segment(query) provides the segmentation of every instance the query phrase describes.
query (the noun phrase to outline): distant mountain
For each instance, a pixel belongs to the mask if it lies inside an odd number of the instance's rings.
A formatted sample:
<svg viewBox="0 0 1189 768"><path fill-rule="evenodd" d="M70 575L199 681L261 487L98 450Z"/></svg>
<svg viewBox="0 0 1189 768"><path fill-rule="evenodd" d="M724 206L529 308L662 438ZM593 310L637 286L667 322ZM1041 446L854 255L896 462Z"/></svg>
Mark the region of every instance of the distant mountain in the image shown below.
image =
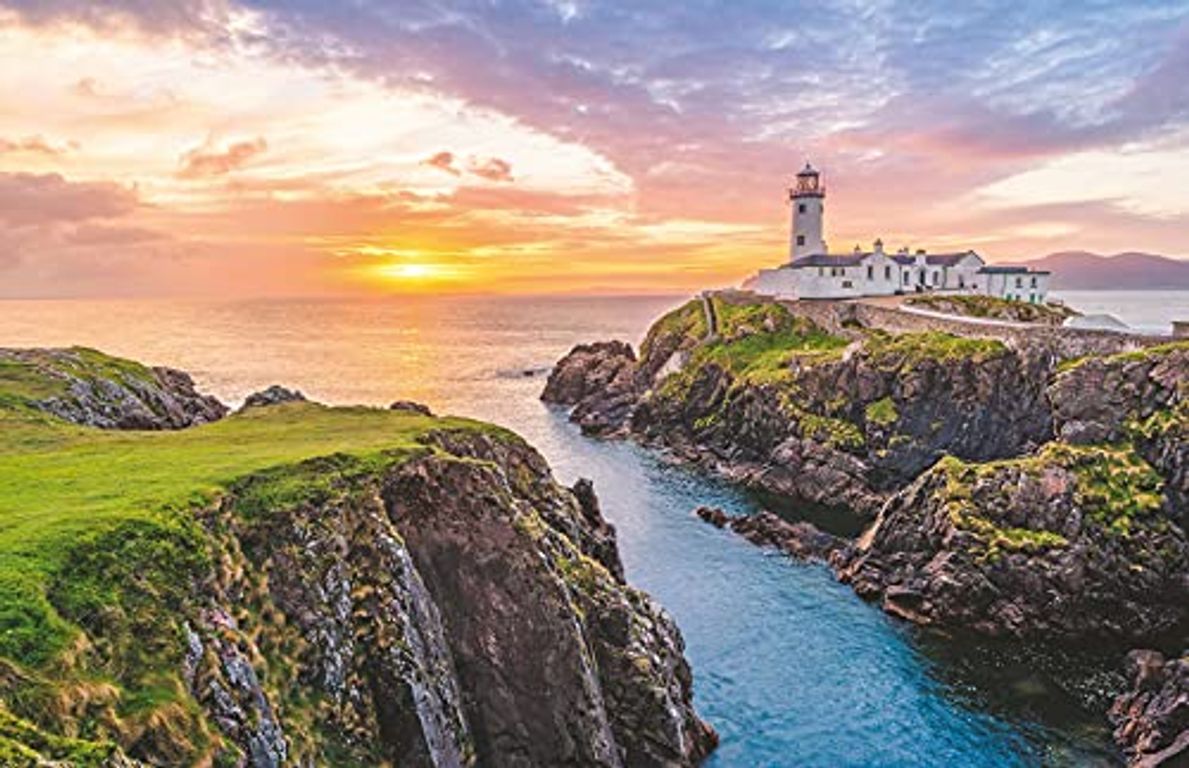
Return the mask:
<svg viewBox="0 0 1189 768"><path fill-rule="evenodd" d="M1021 263L1031 268L1051 271L1053 275L1052 288L1060 290L1189 290L1189 261L1175 259L1147 253L1129 252L1107 256L1081 251L1065 251L1051 254L1042 258Z"/></svg>

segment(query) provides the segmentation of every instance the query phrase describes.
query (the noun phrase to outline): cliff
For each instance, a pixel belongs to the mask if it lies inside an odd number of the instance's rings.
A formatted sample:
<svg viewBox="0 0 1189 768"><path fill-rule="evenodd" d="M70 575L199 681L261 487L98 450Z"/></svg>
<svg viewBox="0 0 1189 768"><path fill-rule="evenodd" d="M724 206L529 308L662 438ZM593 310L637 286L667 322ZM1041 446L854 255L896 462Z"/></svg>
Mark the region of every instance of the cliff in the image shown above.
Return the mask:
<svg viewBox="0 0 1189 768"><path fill-rule="evenodd" d="M866 523L862 535L847 541L771 513L733 519L716 510L698 510L704 519L795 557L828 560L840 578L890 613L912 622L964 633L1123 650L1145 644L1180 651L1189 638L1189 345L1049 327L972 328L858 304L770 302L736 294L691 301L653 324L637 358L627 345L591 345L559 362L545 398L574 405L573 416L588 433L633 438L776 497L786 507L844 533L847 515ZM1138 765L1156 765L1145 752L1119 733ZM1185 738L1181 726L1162 726L1160 745ZM589 372L616 371L594 388L580 383Z"/></svg>
<svg viewBox="0 0 1189 768"><path fill-rule="evenodd" d="M682 766L695 764L713 747L715 736L691 708L691 677L678 628L658 605L623 582L613 530L603 519L589 485L559 487L540 455L514 435L486 424L428 416L413 409L330 408L302 401L260 405L194 427L227 410L153 375L160 391L141 378L144 368L96 353L73 350L0 354L0 512L6 524L0 534L0 761L7 765L494 765ZM96 412L118 427L125 413L167 415L157 431L102 430L66 422L92 423ZM44 365L69 365L74 408L60 409L64 381ZM160 408L173 396L178 409Z"/></svg>

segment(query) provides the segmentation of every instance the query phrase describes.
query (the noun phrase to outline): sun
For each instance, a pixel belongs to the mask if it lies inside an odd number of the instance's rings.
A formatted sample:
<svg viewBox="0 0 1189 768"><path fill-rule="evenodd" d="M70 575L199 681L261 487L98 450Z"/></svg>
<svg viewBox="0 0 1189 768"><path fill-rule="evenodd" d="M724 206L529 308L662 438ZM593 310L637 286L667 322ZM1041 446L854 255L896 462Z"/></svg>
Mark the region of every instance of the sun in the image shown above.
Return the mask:
<svg viewBox="0 0 1189 768"><path fill-rule="evenodd" d="M419 263L399 263L382 265L376 268L376 272L383 277L396 280L428 280L440 276L439 271L434 265Z"/></svg>

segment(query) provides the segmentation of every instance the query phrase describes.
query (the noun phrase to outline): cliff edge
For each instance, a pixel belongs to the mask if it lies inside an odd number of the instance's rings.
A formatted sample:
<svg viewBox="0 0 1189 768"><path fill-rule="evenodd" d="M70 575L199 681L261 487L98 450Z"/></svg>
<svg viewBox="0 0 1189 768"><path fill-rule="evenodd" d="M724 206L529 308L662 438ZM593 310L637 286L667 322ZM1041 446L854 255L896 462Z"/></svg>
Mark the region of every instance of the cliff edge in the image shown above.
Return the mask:
<svg viewBox="0 0 1189 768"><path fill-rule="evenodd" d="M0 534L0 762L6 765L130 765L693 766L714 747L715 734L692 709L691 677L678 627L656 603L624 582L615 540L587 483L567 490L556 483L542 457L515 435L482 423L428 416L410 409L332 408L301 401L255 406L234 415L186 385L166 393L141 380L145 368L93 351L0 352L0 514L6 523ZM142 426L138 431L93 428L101 412L104 426ZM69 381L46 370L50 366L69 366Z"/></svg>

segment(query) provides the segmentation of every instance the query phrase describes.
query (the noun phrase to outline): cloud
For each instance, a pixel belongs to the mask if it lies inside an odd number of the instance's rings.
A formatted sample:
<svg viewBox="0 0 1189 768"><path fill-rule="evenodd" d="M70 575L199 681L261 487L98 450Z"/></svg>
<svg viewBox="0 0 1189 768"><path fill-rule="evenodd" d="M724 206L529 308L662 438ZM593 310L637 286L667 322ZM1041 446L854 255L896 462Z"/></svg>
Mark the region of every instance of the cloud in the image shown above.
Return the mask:
<svg viewBox="0 0 1189 768"><path fill-rule="evenodd" d="M511 171L511 166L507 161L495 157L484 159L473 159L468 166L468 170L475 175L490 181L505 182L511 182L513 179Z"/></svg>
<svg viewBox="0 0 1189 768"><path fill-rule="evenodd" d="M15 227L61 222L78 222L99 218L112 218L129 214L137 207L138 199L135 190L104 182L70 182L58 174L0 173L0 222Z"/></svg>
<svg viewBox="0 0 1189 768"><path fill-rule="evenodd" d="M252 140L234 142L221 149L213 147L209 141L202 146L189 151L182 156L178 176L185 179L195 179L222 176L240 168L253 158L265 152L269 146L262 136Z"/></svg>
<svg viewBox="0 0 1189 768"><path fill-rule="evenodd" d="M491 181L500 182L513 182L512 165L507 161L497 157L487 157L483 158L472 156L467 159L464 167L458 164L458 159L455 154L449 151L439 151L423 161L423 165L434 168L456 177L461 177L465 174Z"/></svg>
<svg viewBox="0 0 1189 768"><path fill-rule="evenodd" d="M55 145L50 143L41 136L36 135L18 139L7 139L0 137L0 154L20 154L18 153L41 155L56 157L66 154L70 150L78 145Z"/></svg>
<svg viewBox="0 0 1189 768"><path fill-rule="evenodd" d="M224 25L231 14L230 0L116 0L101 3L90 0L1 0L0 7L15 13L24 23L32 25L48 25L66 23L79 23L106 30L130 26L149 33L166 34L206 32Z"/></svg>
<svg viewBox="0 0 1189 768"><path fill-rule="evenodd" d="M432 167L450 174L454 176L461 176L461 171L454 164L455 159L453 153L446 151L440 151L423 161L423 164Z"/></svg>

